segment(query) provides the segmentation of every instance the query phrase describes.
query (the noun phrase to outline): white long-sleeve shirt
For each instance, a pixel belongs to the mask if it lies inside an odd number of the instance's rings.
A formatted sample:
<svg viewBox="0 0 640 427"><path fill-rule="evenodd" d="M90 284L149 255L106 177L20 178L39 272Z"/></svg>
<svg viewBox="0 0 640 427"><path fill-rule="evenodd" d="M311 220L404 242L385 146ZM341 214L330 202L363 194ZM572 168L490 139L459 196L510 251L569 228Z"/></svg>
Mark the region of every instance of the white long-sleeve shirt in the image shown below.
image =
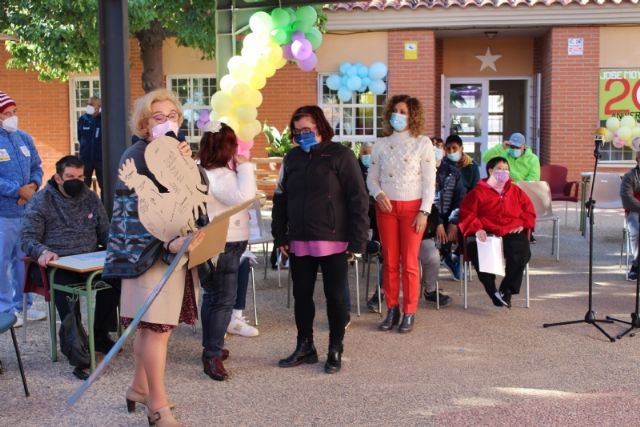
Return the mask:
<svg viewBox="0 0 640 427"><path fill-rule="evenodd" d="M384 192L390 200L401 201L407 201L421 199L420 210L430 212L435 194L435 180L436 170L433 146L431 141L427 136L412 137L407 130L403 132L395 132L390 136L379 139L373 147L371 165L368 171L367 186L371 196L375 197Z"/></svg>
<svg viewBox="0 0 640 427"><path fill-rule="evenodd" d="M209 181L209 194L213 195L214 201L207 206L208 215L210 220L228 208L246 201L254 197L257 189L254 169L255 169L254 163L246 162L237 166L237 173L226 167L217 168L206 171ZM231 216L226 242L233 242L248 240L249 234L249 214L246 209Z"/></svg>

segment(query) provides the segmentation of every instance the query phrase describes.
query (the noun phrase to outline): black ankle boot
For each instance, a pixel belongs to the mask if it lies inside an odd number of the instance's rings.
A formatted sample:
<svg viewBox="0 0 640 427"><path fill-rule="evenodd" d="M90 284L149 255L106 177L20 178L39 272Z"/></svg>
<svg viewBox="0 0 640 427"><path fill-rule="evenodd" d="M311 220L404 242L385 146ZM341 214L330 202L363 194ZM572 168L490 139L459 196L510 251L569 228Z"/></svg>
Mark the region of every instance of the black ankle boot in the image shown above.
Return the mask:
<svg viewBox="0 0 640 427"><path fill-rule="evenodd" d="M378 313L379 311L379 307L378 293L377 289L368 301L367 300L367 305L368 309L372 312ZM380 302L384 301L384 294L381 290L380 295Z"/></svg>
<svg viewBox="0 0 640 427"><path fill-rule="evenodd" d="M304 363L310 364L318 362L318 355L312 338L304 338L302 339L298 338L296 349L294 351L289 357L279 360L278 365L283 368L290 367L294 367Z"/></svg>
<svg viewBox="0 0 640 427"><path fill-rule="evenodd" d="M403 314L403 318L398 330L401 333L407 333L412 331L414 323L415 318L415 314L405 314L407 313Z"/></svg>
<svg viewBox="0 0 640 427"><path fill-rule="evenodd" d="M343 346L342 345L338 346L334 346L330 347L327 356L327 360L325 364L324 369L327 374L332 374L338 372L341 368L341 357L343 350Z"/></svg>
<svg viewBox="0 0 640 427"><path fill-rule="evenodd" d="M393 307L389 307L388 310L387 315L385 319L379 326L379 330L386 331L390 330L399 323L400 315L400 311L398 306Z"/></svg>

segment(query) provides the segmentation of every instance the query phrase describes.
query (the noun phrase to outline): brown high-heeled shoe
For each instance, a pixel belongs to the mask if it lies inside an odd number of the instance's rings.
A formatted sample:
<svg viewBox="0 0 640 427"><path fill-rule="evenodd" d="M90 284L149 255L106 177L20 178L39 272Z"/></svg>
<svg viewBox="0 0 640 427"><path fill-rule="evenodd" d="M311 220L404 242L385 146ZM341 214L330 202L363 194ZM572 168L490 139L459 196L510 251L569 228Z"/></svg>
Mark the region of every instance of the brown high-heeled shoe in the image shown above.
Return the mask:
<svg viewBox="0 0 640 427"><path fill-rule="evenodd" d="M170 410L169 406L164 406L154 411L148 410L147 414L148 416L148 421L150 426L163 427L183 427L175 418Z"/></svg>
<svg viewBox="0 0 640 427"><path fill-rule="evenodd" d="M129 413L133 413L135 410L136 402L146 406L147 404L147 400L148 396L144 395L129 387L126 392L125 397L126 399L127 409ZM173 410L175 408L175 404L169 402L169 409Z"/></svg>

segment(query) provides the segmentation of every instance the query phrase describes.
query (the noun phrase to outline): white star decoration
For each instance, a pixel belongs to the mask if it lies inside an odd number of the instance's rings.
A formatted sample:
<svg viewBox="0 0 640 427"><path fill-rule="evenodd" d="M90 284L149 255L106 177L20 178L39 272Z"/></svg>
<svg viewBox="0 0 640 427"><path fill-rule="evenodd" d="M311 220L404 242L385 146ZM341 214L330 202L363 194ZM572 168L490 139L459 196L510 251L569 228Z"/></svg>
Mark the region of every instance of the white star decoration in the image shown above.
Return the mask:
<svg viewBox="0 0 640 427"><path fill-rule="evenodd" d="M476 58L481 61L480 72L486 68L490 68L495 71L497 71L495 62L503 56L501 55L492 55L489 46L486 51L485 55L475 55Z"/></svg>

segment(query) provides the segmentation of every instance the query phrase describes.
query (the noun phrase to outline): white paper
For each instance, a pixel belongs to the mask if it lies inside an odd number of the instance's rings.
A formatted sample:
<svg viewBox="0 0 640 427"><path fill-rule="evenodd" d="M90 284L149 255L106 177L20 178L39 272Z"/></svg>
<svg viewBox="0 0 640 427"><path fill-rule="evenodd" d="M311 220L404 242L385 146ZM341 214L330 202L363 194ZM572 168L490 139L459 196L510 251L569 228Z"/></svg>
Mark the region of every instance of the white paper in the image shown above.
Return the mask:
<svg viewBox="0 0 640 427"><path fill-rule="evenodd" d="M505 275L505 265L503 256L502 237L488 236L485 242L477 241L479 264L479 270L482 272L503 276Z"/></svg>

